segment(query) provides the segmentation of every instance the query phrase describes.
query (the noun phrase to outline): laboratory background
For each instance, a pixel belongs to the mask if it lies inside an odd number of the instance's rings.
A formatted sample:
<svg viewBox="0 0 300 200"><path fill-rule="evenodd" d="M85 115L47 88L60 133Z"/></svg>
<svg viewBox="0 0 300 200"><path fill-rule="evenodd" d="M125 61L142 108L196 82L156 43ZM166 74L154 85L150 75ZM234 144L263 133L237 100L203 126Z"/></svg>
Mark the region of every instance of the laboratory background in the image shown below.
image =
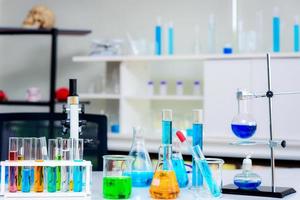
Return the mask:
<svg viewBox="0 0 300 200"><path fill-rule="evenodd" d="M270 199L276 198L299 199L300 157L300 39L300 2L296 0L144 0L0 0L0 200L6 198L52 198L119 199Z"/></svg>

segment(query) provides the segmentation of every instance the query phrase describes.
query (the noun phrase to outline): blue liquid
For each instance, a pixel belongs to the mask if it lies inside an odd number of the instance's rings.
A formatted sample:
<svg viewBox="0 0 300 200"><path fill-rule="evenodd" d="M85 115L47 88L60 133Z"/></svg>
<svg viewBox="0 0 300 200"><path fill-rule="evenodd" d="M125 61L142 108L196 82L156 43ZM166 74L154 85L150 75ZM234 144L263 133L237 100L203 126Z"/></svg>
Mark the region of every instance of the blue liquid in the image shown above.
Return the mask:
<svg viewBox="0 0 300 200"><path fill-rule="evenodd" d="M56 167L47 167L47 184L48 192L56 192Z"/></svg>
<svg viewBox="0 0 300 200"><path fill-rule="evenodd" d="M30 192L31 184L31 177L30 179L31 175L31 170L30 168L28 169L23 168L22 173L22 184L21 191L24 192Z"/></svg>
<svg viewBox="0 0 300 200"><path fill-rule="evenodd" d="M234 181L234 184L239 188L245 190L255 190L261 183L261 181L254 182L252 181Z"/></svg>
<svg viewBox="0 0 300 200"><path fill-rule="evenodd" d="M280 18L278 17L273 17L273 52L280 52Z"/></svg>
<svg viewBox="0 0 300 200"><path fill-rule="evenodd" d="M135 187L147 187L151 185L152 180L154 173L151 171L133 171L130 173L124 173L124 176L131 176L132 180L132 186Z"/></svg>
<svg viewBox="0 0 300 200"><path fill-rule="evenodd" d="M73 176L74 186L73 191L76 192L82 192L83 182L83 167L79 166L74 166Z"/></svg>
<svg viewBox="0 0 300 200"><path fill-rule="evenodd" d="M164 121L163 119L162 124L162 144L172 144L172 121ZM168 165L166 164L165 163L167 148L168 147L165 147L166 149L163 150L164 154L163 159L164 157L163 169L166 170Z"/></svg>
<svg viewBox="0 0 300 200"><path fill-rule="evenodd" d="M168 30L168 53L169 55L173 55L174 53L174 42L173 44L174 36L174 32L173 27L169 27Z"/></svg>
<svg viewBox="0 0 300 200"><path fill-rule="evenodd" d="M243 125L231 124L231 126L232 130L237 137L244 139L251 137L255 133L257 126L255 125Z"/></svg>
<svg viewBox="0 0 300 200"><path fill-rule="evenodd" d="M187 186L189 181L188 182L188 177L185 167L183 159L176 158L172 158L172 162L174 170L176 174L176 178L180 188L186 187Z"/></svg>
<svg viewBox="0 0 300 200"><path fill-rule="evenodd" d="M294 52L299 52L299 35L300 37L299 32L299 26L300 25L296 24L294 26Z"/></svg>
<svg viewBox="0 0 300 200"><path fill-rule="evenodd" d="M30 171L31 171L30 174L30 184L33 185L34 183L34 167L32 167Z"/></svg>
<svg viewBox="0 0 300 200"><path fill-rule="evenodd" d="M162 29L160 25L157 25L155 28L155 51L156 55L161 55L162 53Z"/></svg>
<svg viewBox="0 0 300 200"><path fill-rule="evenodd" d="M193 124L193 138L192 142L193 146L198 145L199 145L201 150L203 150L203 125L201 124ZM200 170L196 165L194 158L192 160L192 186L196 187L204 185L203 184L203 178Z"/></svg>
<svg viewBox="0 0 300 200"><path fill-rule="evenodd" d="M8 169L9 169L6 165L5 170L5 184L9 183L8 182ZM2 173L1 172L2 168L0 166L0 184L1 182L1 175Z"/></svg>
<svg viewBox="0 0 300 200"><path fill-rule="evenodd" d="M213 178L211 171L208 164L206 160L200 160L196 161L197 165L200 169L209 189L210 193L215 197L219 197L221 194L221 190L219 186L217 184Z"/></svg>

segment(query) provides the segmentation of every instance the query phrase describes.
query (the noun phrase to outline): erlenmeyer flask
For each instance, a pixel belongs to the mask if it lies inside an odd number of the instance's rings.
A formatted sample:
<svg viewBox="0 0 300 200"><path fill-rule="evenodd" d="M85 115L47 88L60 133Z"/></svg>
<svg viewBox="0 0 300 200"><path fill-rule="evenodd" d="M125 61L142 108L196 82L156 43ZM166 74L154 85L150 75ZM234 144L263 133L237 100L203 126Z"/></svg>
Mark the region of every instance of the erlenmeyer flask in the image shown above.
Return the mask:
<svg viewBox="0 0 300 200"><path fill-rule="evenodd" d="M172 162L178 183L180 188L183 188L187 186L189 182L187 173L182 155L179 142L177 141L175 141L173 145L172 152Z"/></svg>
<svg viewBox="0 0 300 200"><path fill-rule="evenodd" d="M172 160L172 146L169 144L165 144L160 147L159 152L159 159L156 168L155 172L150 188L150 194L151 198L158 199L174 199L178 197L180 191L176 177L173 167Z"/></svg>
<svg viewBox="0 0 300 200"><path fill-rule="evenodd" d="M231 128L234 134L238 137L242 139L246 139L251 137L255 133L257 126L256 122L253 117L248 111L247 106L248 108L247 104L249 100L243 99L245 100L239 100L238 98L238 114L235 116L234 117L231 124Z"/></svg>
<svg viewBox="0 0 300 200"><path fill-rule="evenodd" d="M135 187L145 187L150 186L153 176L153 170L149 154L145 147L144 136L143 138L142 129L139 127L133 127L133 137L131 151L130 149L129 155L133 157L134 158L132 168L131 174L132 180L132 186Z"/></svg>

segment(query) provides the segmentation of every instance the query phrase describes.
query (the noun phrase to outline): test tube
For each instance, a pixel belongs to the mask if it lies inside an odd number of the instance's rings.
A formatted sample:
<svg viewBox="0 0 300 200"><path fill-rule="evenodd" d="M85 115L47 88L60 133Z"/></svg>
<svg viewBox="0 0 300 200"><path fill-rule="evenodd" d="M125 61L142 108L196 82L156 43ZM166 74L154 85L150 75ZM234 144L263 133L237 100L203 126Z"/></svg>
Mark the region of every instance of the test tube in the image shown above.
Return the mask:
<svg viewBox="0 0 300 200"><path fill-rule="evenodd" d="M30 179L31 167L27 166L24 166L22 170L22 186L21 188L22 192L30 192ZM23 159L26 160L31 160L32 142L32 138L24 138L23 141L23 147L24 155Z"/></svg>
<svg viewBox="0 0 300 200"><path fill-rule="evenodd" d="M65 167L61 167L61 190L62 192L66 192L69 191L70 183L69 185L70 180L70 176L71 168L68 166L63 166ZM62 160L70 160L71 156L71 139L62 139L62 144L61 148L62 152Z"/></svg>
<svg viewBox="0 0 300 200"><path fill-rule="evenodd" d="M56 192L56 167L47 167L47 191L50 192ZM56 139L49 139L48 141L49 159L50 160L56 160L58 153L58 140Z"/></svg>
<svg viewBox="0 0 300 200"><path fill-rule="evenodd" d="M74 166L73 177L74 184L73 187L73 191L76 192L82 192L83 182L83 167L81 166ZM83 139L72 139L73 147L73 158L75 162L82 162L83 160Z"/></svg>
<svg viewBox="0 0 300 200"><path fill-rule="evenodd" d="M13 166L11 167L9 167L9 184L8 186L9 192L17 192L17 185L18 171L17 167ZM9 140L9 153L8 157L10 161L14 161L18 160L17 154L18 150L18 138L14 137L10 137Z"/></svg>
<svg viewBox="0 0 300 200"><path fill-rule="evenodd" d="M162 112L162 143L163 145L168 144L172 144L172 110L168 109L164 109ZM164 168L167 167L166 158L167 149L164 149L164 161L163 166Z"/></svg>
<svg viewBox="0 0 300 200"><path fill-rule="evenodd" d="M62 151L63 139L62 137L58 137L57 140L57 154L55 158L55 160L62 160ZM61 187L61 168L62 167L58 166L56 168L56 191L60 191Z"/></svg>
<svg viewBox="0 0 300 200"><path fill-rule="evenodd" d="M24 160L24 138L18 137L17 142L18 148L18 152L17 157L18 155L18 161ZM21 191L22 183L22 171L23 167L21 166L19 166L18 169L18 173L17 186L17 190L20 191Z"/></svg>
<svg viewBox="0 0 300 200"><path fill-rule="evenodd" d="M43 162L47 157L47 150L46 139L45 137L41 137L36 139L36 162ZM44 188L44 170L43 166L35 166L34 173L34 191L37 192L43 192Z"/></svg>
<svg viewBox="0 0 300 200"><path fill-rule="evenodd" d="M31 146L32 144L31 151L31 160L34 160L32 161L36 160L36 150L37 138L33 137L32 139L31 137L31 143L32 141ZM33 190L34 182L34 167L30 167L31 171L30 169L31 173L30 171L30 178L31 190Z"/></svg>

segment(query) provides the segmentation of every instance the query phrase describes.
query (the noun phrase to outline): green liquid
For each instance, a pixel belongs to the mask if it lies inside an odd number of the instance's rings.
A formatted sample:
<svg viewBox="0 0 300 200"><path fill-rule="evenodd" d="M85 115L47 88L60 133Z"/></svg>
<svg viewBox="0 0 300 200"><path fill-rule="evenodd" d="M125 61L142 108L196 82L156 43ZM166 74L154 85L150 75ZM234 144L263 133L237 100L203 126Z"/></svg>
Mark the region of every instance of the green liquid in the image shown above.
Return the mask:
<svg viewBox="0 0 300 200"><path fill-rule="evenodd" d="M56 167L56 190L59 191L60 191L61 187L61 167ZM59 154L56 158L56 160L62 160L62 156L60 155Z"/></svg>
<svg viewBox="0 0 300 200"><path fill-rule="evenodd" d="M47 167L47 186L48 192L56 192L56 167Z"/></svg>
<svg viewBox="0 0 300 200"><path fill-rule="evenodd" d="M131 195L132 183L131 177L127 176L121 176L119 177L104 177L103 180L103 197L109 199L126 199L130 198Z"/></svg>

